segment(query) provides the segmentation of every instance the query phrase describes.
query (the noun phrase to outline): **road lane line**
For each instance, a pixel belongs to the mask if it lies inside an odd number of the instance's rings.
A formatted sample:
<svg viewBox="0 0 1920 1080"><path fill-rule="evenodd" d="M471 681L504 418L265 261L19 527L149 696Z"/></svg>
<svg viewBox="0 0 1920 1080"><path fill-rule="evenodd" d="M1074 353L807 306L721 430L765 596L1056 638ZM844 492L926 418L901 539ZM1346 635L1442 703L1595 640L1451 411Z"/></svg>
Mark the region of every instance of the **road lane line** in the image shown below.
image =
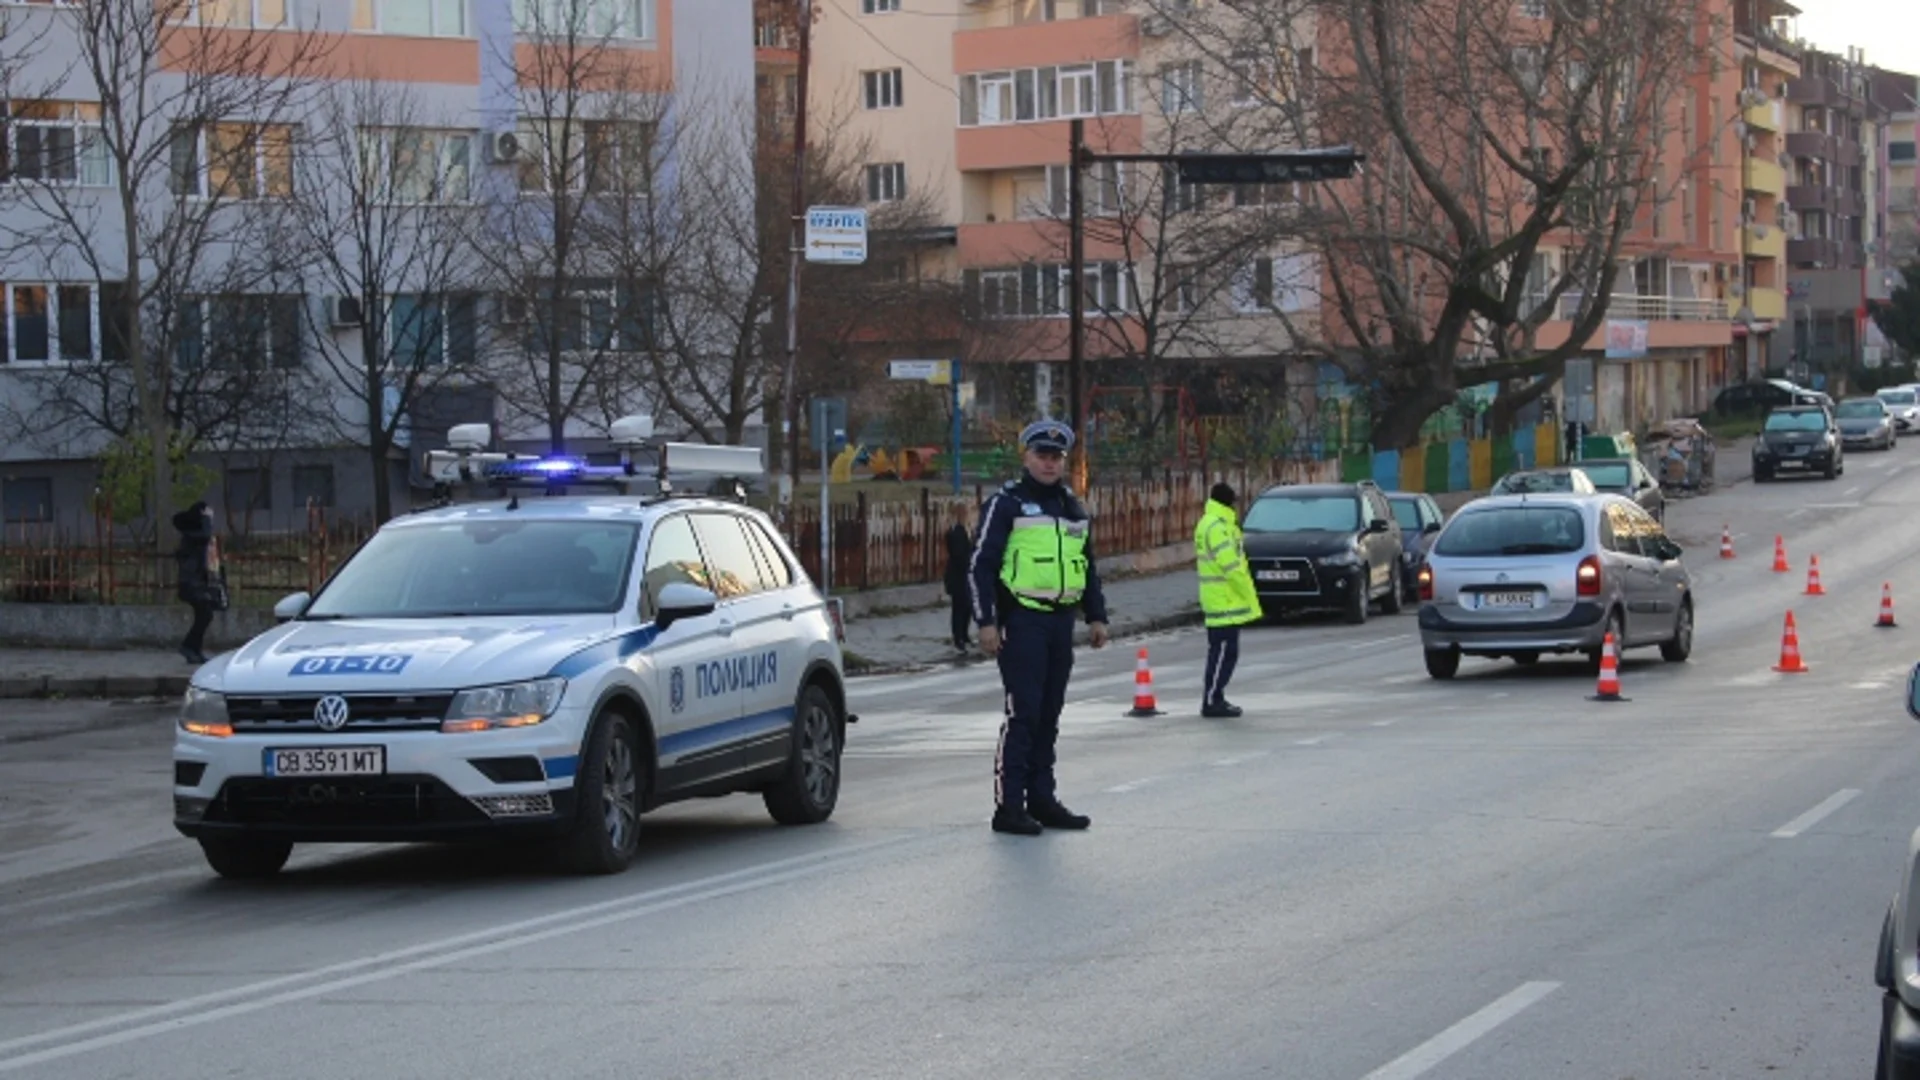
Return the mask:
<svg viewBox="0 0 1920 1080"><path fill-rule="evenodd" d="M903 844L914 837L894 838L784 859L571 908L432 941L31 1034L0 1041L0 1055L132 1023L139 1026L19 1056L0 1058L0 1074L141 1038L216 1021L438 966L673 908L814 875L880 849ZM263 993L315 979L326 981L263 998ZM217 1008L207 1008L236 999L251 999Z"/></svg>
<svg viewBox="0 0 1920 1080"><path fill-rule="evenodd" d="M1844 497L1851 497L1859 493L1862 489L1861 485L1856 485L1842 492Z"/></svg>
<svg viewBox="0 0 1920 1080"><path fill-rule="evenodd" d="M1378 728L1382 728L1390 726L1397 722L1395 719L1386 719L1372 722L1371 726Z"/></svg>
<svg viewBox="0 0 1920 1080"><path fill-rule="evenodd" d="M1339 737L1339 733L1335 732L1320 735L1295 741L1294 745L1303 746L1316 746Z"/></svg>
<svg viewBox="0 0 1920 1080"><path fill-rule="evenodd" d="M1794 838L1844 806L1862 793L1860 789L1843 789L1771 834L1775 838Z"/></svg>
<svg viewBox="0 0 1920 1080"><path fill-rule="evenodd" d="M1128 793L1156 782L1164 777L1152 776L1128 782L1105 789L1106 793Z"/></svg>
<svg viewBox="0 0 1920 1080"><path fill-rule="evenodd" d="M1214 767L1224 768L1236 766L1268 755L1268 751L1257 751L1251 753L1223 759L1213 762Z"/></svg>
<svg viewBox="0 0 1920 1080"><path fill-rule="evenodd" d="M1555 982L1529 982L1455 1024L1399 1058L1368 1074L1363 1080L1411 1080L1422 1075L1552 993L1563 984Z"/></svg>

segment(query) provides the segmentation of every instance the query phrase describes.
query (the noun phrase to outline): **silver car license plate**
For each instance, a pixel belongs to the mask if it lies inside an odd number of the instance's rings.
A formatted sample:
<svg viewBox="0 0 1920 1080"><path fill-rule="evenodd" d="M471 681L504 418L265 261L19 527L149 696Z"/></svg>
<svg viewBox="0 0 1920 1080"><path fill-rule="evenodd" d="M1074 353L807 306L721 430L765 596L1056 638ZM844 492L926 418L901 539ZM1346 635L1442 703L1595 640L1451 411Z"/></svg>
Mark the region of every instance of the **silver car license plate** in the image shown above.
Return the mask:
<svg viewBox="0 0 1920 1080"><path fill-rule="evenodd" d="M1495 591L1480 594L1478 607L1482 609L1517 610L1528 610L1534 606L1534 594L1530 591Z"/></svg>
<svg viewBox="0 0 1920 1080"><path fill-rule="evenodd" d="M386 771L385 746L346 746L318 748L275 748L264 751L263 774L269 777L310 777L383 775Z"/></svg>
<svg viewBox="0 0 1920 1080"><path fill-rule="evenodd" d="M1295 581L1299 579L1299 570L1262 570L1256 572L1255 576L1258 580L1271 581Z"/></svg>

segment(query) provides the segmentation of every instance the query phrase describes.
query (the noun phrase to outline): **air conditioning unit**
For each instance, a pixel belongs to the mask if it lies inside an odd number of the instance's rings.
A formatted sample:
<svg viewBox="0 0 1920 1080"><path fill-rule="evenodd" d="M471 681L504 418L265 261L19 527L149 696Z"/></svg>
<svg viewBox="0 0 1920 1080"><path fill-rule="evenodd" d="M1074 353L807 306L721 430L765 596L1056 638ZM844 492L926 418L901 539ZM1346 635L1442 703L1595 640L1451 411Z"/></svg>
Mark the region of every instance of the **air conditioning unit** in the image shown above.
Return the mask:
<svg viewBox="0 0 1920 1080"><path fill-rule="evenodd" d="M1140 24L1142 33L1149 37L1163 37L1169 34L1173 30L1172 22L1166 16L1158 14L1150 14L1143 17Z"/></svg>
<svg viewBox="0 0 1920 1080"><path fill-rule="evenodd" d="M326 315L329 326L335 328L350 328L360 326L364 320L363 304L359 297L343 296L327 296L325 300Z"/></svg>
<svg viewBox="0 0 1920 1080"><path fill-rule="evenodd" d="M485 134L485 146L488 160L497 163L510 163L519 161L525 152L519 132L505 131L503 132L490 132Z"/></svg>

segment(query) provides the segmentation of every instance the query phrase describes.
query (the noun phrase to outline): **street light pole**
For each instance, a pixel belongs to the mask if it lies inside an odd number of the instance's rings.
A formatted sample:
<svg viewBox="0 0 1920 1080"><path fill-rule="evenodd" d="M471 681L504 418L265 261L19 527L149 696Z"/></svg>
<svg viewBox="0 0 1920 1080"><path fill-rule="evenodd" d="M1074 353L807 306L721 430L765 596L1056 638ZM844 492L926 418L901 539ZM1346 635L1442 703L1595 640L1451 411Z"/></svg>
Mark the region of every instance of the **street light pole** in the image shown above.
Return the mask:
<svg viewBox="0 0 1920 1080"><path fill-rule="evenodd" d="M1075 435L1072 468L1072 487L1084 493L1088 485L1088 434L1085 430L1085 406L1082 381L1084 357L1084 219L1082 181L1083 164L1086 154L1084 142L1084 119L1075 118L1070 121L1070 143L1068 191L1069 213L1069 288L1069 414Z"/></svg>
<svg viewBox="0 0 1920 1080"><path fill-rule="evenodd" d="M797 357L799 346L798 309L804 248L804 223L806 215L806 153L812 0L798 0L798 66L795 88L795 129L794 133L789 275L786 306L786 339L783 394L784 444L787 452L790 482L789 499L798 488L801 464L797 392Z"/></svg>

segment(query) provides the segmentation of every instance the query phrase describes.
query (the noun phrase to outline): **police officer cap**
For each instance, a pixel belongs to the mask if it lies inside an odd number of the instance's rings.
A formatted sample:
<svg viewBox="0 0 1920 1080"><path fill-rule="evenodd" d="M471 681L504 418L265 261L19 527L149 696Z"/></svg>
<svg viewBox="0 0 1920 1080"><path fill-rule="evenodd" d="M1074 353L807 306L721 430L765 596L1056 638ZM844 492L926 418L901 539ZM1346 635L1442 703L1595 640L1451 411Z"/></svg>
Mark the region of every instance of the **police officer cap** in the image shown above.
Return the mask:
<svg viewBox="0 0 1920 1080"><path fill-rule="evenodd" d="M1052 450L1064 453L1071 449L1075 439L1072 429L1065 423L1050 418L1037 421L1027 426L1021 434L1021 442L1027 450Z"/></svg>

